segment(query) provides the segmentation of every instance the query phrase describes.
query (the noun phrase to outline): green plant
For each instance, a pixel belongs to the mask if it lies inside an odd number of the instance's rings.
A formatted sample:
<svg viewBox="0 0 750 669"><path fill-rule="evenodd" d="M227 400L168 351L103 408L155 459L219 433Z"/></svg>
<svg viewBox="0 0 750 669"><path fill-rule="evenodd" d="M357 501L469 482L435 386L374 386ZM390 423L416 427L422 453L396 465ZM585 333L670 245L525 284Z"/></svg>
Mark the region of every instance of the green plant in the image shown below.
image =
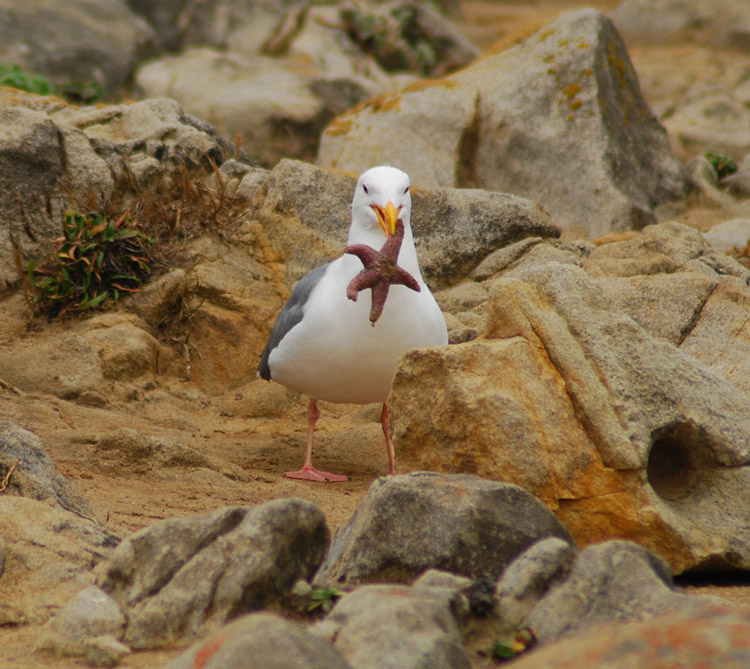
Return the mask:
<svg viewBox="0 0 750 669"><path fill-rule="evenodd" d="M715 171L719 180L737 172L738 167L734 159L729 156L727 156L713 152L707 152L703 155L708 159Z"/></svg>
<svg viewBox="0 0 750 669"><path fill-rule="evenodd" d="M24 71L17 65L9 66L0 62L0 85L14 88L41 95L59 95L70 102L80 104L92 104L103 100L106 96L105 92L100 83L94 80L87 82L82 82L70 80L64 80L57 85L53 83L44 76L32 74Z"/></svg>
<svg viewBox="0 0 750 669"><path fill-rule="evenodd" d="M27 278L33 293L31 300L43 314L61 317L69 311L83 311L101 306L107 299L118 300L122 293L137 291L151 270L150 248L154 240L145 234L127 212L115 218L99 214L80 214L72 211L65 214L63 237L53 240L54 250L45 263L38 267L33 260L28 261Z"/></svg>
<svg viewBox="0 0 750 669"><path fill-rule="evenodd" d="M536 643L536 638L532 630L526 626L517 631L512 639L500 639L495 641L490 648L490 655L493 660L501 662L512 659L532 648Z"/></svg>
<svg viewBox="0 0 750 669"><path fill-rule="evenodd" d="M309 611L313 611L319 608L326 613L330 611L335 603L343 594L343 592L334 588L317 588L312 591L311 596L311 602L308 609Z"/></svg>
<svg viewBox="0 0 750 669"><path fill-rule="evenodd" d="M10 66L0 63L0 85L6 86L33 93L44 95L55 94L56 88L50 81L43 77L26 73L17 65Z"/></svg>

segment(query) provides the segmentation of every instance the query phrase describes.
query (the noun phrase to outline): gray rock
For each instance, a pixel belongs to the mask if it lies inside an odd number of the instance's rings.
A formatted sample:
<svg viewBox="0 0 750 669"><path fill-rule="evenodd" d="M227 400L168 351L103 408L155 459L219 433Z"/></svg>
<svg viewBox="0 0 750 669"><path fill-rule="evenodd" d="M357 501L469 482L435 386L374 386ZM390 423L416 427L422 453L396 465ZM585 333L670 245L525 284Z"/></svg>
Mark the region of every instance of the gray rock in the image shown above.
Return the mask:
<svg viewBox="0 0 750 669"><path fill-rule="evenodd" d="M272 166L285 155L312 161L317 151L317 136L335 115L365 99L371 92L354 80L326 79L314 69L306 71L298 63L261 55L249 56L202 47L147 63L139 71L135 81L146 97L167 97L177 100L188 112L224 129L229 136L243 136L242 148L265 164Z"/></svg>
<svg viewBox="0 0 750 669"><path fill-rule="evenodd" d="M453 283L464 277L483 259L494 250L530 237L558 238L560 231L541 208L529 201L509 195L469 189L426 189L414 187L412 191L412 224L420 258L420 265L426 279L433 287ZM271 173L262 215L267 227L275 226L274 234L283 235L279 240L287 252L287 261L293 278L299 278L308 271L342 252L350 222L350 204L355 181L352 177L337 171L323 169L295 161L283 160ZM310 230L307 235L289 234L289 219L297 221ZM315 191L315 199L307 196Z"/></svg>
<svg viewBox="0 0 750 669"><path fill-rule="evenodd" d="M606 278L601 278L598 283L608 294L613 308L626 314L653 336L666 340L678 347L703 316L702 309L719 283L719 277L695 272L678 272L673 274L667 274Z"/></svg>
<svg viewBox="0 0 750 669"><path fill-rule="evenodd" d="M0 424L0 477L1 480L14 464L18 463L10 479L5 495L18 495L39 500L54 500L64 508L77 514L90 517L94 516L94 512L88 500L58 471L38 437L9 420L2 420Z"/></svg>
<svg viewBox="0 0 750 669"><path fill-rule="evenodd" d="M699 0L682 0L675 2L668 0L624 0L610 15L615 24L629 43L649 45L683 43L711 45L720 48L738 48L747 52L750 48L750 20L747 14L747 7L743 0L717 0L709 5Z"/></svg>
<svg viewBox="0 0 750 669"><path fill-rule="evenodd" d="M721 207L731 205L733 201L729 195L719 189L718 176L716 171L711 163L705 155L700 154L692 157L687 164L687 169L691 182L704 201L712 205ZM682 138L679 134L677 138Z"/></svg>
<svg viewBox="0 0 750 669"><path fill-rule="evenodd" d="M549 536L557 536L570 541L567 531L540 502L518 487L464 475L442 475L426 472L376 479L349 522L337 535L315 580L322 583L349 584L371 581L406 582L427 569L436 568L467 576L495 578L513 558L538 539Z"/></svg>
<svg viewBox="0 0 750 669"><path fill-rule="evenodd" d="M747 154L739 164L737 172L723 178L721 182L722 187L726 188L729 192L736 196L744 198L750 197L750 154Z"/></svg>
<svg viewBox="0 0 750 669"><path fill-rule="evenodd" d="M657 204L684 199L689 187L683 167L671 153L667 135L641 97L637 79L623 44L610 21L592 8L565 14L516 47L486 57L467 68L438 82L408 87L398 93L372 101L335 120L322 135L318 164L359 172L376 163L391 162L408 171L416 185L439 187L474 187L513 193L540 202L562 228L578 228L590 236L654 223Z"/></svg>
<svg viewBox="0 0 750 669"><path fill-rule="evenodd" d="M124 641L135 648L151 648L191 639L200 632L211 631L237 615L267 606L284 595L299 578L309 578L319 566L328 544L328 530L321 512L307 501L288 499L272 501L254 508L232 507L194 517L162 521L142 530L125 540L101 570L100 586L119 602L128 619Z"/></svg>
<svg viewBox="0 0 750 669"><path fill-rule="evenodd" d="M167 665L165 669L194 669L200 657L200 666L206 669L253 669L260 666L266 669L351 669L350 665L332 645L297 624L270 613L263 612L246 615L225 626L207 639L198 642Z"/></svg>
<svg viewBox="0 0 750 669"><path fill-rule="evenodd" d="M671 572L665 562L633 542L612 540L600 544L589 546L580 553L571 568L568 577L549 591L533 609L526 621L541 642L545 643L576 634L590 626L604 622L644 620L666 612L705 607L713 599L692 596L676 591L672 586Z"/></svg>
<svg viewBox="0 0 750 669"><path fill-rule="evenodd" d="M34 0L28 3L19 3L12 0L1 0L0 5L0 62L18 64L31 71L44 74L55 80L63 80L86 84L94 80L107 89L114 90L124 85L132 73L138 59L149 55L155 35L145 21L129 10L126 4L120 0L72 0L62 3L51 0Z"/></svg>
<svg viewBox="0 0 750 669"><path fill-rule="evenodd" d="M97 586L90 586L74 596L52 620L44 631L37 644L38 648L63 656L71 656L88 657L92 647L99 647L101 653L105 644L101 639L94 641L97 637L109 637L115 640L123 631L126 621L117 603ZM108 663L103 655L96 666L112 666L116 663ZM125 646L125 653L129 651Z"/></svg>
<svg viewBox="0 0 750 669"><path fill-rule="evenodd" d="M736 218L718 224L705 232L704 236L711 245L714 250L721 252L744 249L750 242L750 219L746 218Z"/></svg>
<svg viewBox="0 0 750 669"><path fill-rule="evenodd" d="M470 277L477 281L483 281L490 278L494 275L501 272L507 268L515 261L526 253L532 247L538 244L542 241L542 237L529 237L502 247L494 251L485 257L475 268L471 273Z"/></svg>
<svg viewBox="0 0 750 669"><path fill-rule="evenodd" d="M468 281L438 292L435 295L436 299L442 310L454 313L464 311L468 311L486 302L488 298L487 287L482 284L472 281Z"/></svg>
<svg viewBox="0 0 750 669"><path fill-rule="evenodd" d="M356 41L367 46L384 69L395 71L414 71L426 76L441 76L466 65L479 55L479 50L474 46L450 23L435 11L420 3L397 0L370 7L343 6L340 12L341 18Z"/></svg>
<svg viewBox="0 0 750 669"><path fill-rule="evenodd" d="M711 294L703 306L698 320L681 343L681 350L699 360L724 377L739 389L750 395L750 338L746 333L746 326L750 312L750 291L745 280L732 277L721 277L716 288Z"/></svg>
<svg viewBox="0 0 750 669"><path fill-rule="evenodd" d="M667 222L645 228L641 234L629 240L602 245L595 249L583 262L583 268L593 276L630 276L664 274L672 273L684 268L689 261L701 257L711 249L698 230L676 222Z"/></svg>
<svg viewBox="0 0 750 669"><path fill-rule="evenodd" d="M10 247L6 241L10 235L24 248L28 248L40 239L51 238L59 233L59 225L47 212L47 203L45 195L54 190L61 182L64 172L64 157L57 128L44 112L7 104L10 94L0 92L0 179L0 231L3 241L0 247L0 264L3 268L0 272L0 281L11 283L18 279Z"/></svg>
<svg viewBox="0 0 750 669"><path fill-rule="evenodd" d="M525 551L506 568L497 584L496 590L497 600L497 614L505 631L510 634L524 625L527 617L542 598L550 589L565 579L577 555L577 550L574 546L555 537L551 537L537 542Z"/></svg>
<svg viewBox="0 0 750 669"><path fill-rule="evenodd" d="M663 122L670 136L674 138L675 150L680 157L687 158L708 151L714 151L730 155L738 159L750 152L750 110L726 88L712 84L694 87L676 107L674 112Z"/></svg>
<svg viewBox="0 0 750 669"><path fill-rule="evenodd" d="M462 646L460 634L445 597L427 589L367 584L341 598L325 621L312 628L313 632L333 643L351 665L360 669L469 669L471 663Z"/></svg>

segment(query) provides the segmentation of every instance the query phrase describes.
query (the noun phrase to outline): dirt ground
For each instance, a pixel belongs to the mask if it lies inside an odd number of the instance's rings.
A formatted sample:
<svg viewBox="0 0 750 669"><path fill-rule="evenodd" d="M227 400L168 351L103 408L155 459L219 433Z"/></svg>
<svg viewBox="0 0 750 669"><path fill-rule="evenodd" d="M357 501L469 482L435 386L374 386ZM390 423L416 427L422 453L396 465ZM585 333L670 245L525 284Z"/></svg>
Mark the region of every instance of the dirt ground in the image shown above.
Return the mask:
<svg viewBox="0 0 750 669"><path fill-rule="evenodd" d="M375 478L386 471L387 459L379 423L379 408L321 404L322 415L316 432L315 463L321 468L350 475L352 481L342 484L314 484L285 479L282 472L302 466L306 428L306 401L287 394L288 409L276 418L247 418L238 409L247 398L238 397L236 389L219 396L206 396L177 378L158 379L141 387L135 400L114 399L104 408L88 407L38 394L23 393L3 383L0 369L0 413L37 434L62 473L91 501L97 516L121 537L162 518L196 513L226 505L255 504L277 498L295 496L312 501L322 509L333 532L348 519ZM464 1L466 35L482 46L528 33L562 11L581 6L594 6L605 11L614 8L618 2L522 1L516 2ZM148 435L173 439L218 462L217 467L163 467L144 461L132 463L106 460L96 449L97 436L127 425ZM0 668L59 667L82 666L74 661L48 658L32 651L40 630L36 626L0 627ZM685 59L685 47L634 50L632 54L637 70L641 61L653 69L657 58L669 72L688 62L697 77L711 77L717 64L732 57L731 53ZM691 591L713 593L750 608L750 580L741 576L689 579L684 583ZM25 335L31 316L19 296L0 301L0 345L7 346ZM135 653L122 662L121 667L159 667L180 650ZM680 218L702 229L727 218L721 210L695 206ZM35 324L35 338L57 341L71 326L57 323ZM222 460L238 466L245 473L233 480L220 472Z"/></svg>

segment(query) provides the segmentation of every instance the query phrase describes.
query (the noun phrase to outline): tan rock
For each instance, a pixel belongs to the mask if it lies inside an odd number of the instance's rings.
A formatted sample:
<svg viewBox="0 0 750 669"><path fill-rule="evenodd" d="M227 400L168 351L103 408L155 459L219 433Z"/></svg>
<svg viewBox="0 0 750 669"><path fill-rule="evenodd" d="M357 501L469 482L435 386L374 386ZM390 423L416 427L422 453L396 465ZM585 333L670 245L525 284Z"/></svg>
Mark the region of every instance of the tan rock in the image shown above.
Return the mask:
<svg viewBox="0 0 750 669"><path fill-rule="evenodd" d="M522 272L519 279L498 279L491 286L485 337L459 346L408 352L402 359L389 398L396 451L403 467L474 473L518 484L544 499L582 545L614 536L633 539L666 558L677 572L706 563L750 565L750 542L743 518L750 500L750 406L746 395L668 342L652 336L624 313L612 309L611 299L596 281L574 265L548 264Z"/></svg>

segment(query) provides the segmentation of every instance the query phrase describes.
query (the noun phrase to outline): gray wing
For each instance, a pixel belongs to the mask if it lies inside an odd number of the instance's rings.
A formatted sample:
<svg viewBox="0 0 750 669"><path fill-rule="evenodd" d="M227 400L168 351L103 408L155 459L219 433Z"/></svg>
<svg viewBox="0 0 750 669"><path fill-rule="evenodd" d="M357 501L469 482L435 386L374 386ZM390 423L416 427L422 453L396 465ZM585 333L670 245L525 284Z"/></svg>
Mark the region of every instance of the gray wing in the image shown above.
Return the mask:
<svg viewBox="0 0 750 669"><path fill-rule="evenodd" d="M305 306L313 289L317 286L331 263L330 262L317 268L306 275L298 282L291 294L289 299L279 314L271 332L270 336L262 355L258 371L259 376L266 380L271 380L271 373L269 365L269 357L271 353L281 342L288 332L302 320Z"/></svg>

